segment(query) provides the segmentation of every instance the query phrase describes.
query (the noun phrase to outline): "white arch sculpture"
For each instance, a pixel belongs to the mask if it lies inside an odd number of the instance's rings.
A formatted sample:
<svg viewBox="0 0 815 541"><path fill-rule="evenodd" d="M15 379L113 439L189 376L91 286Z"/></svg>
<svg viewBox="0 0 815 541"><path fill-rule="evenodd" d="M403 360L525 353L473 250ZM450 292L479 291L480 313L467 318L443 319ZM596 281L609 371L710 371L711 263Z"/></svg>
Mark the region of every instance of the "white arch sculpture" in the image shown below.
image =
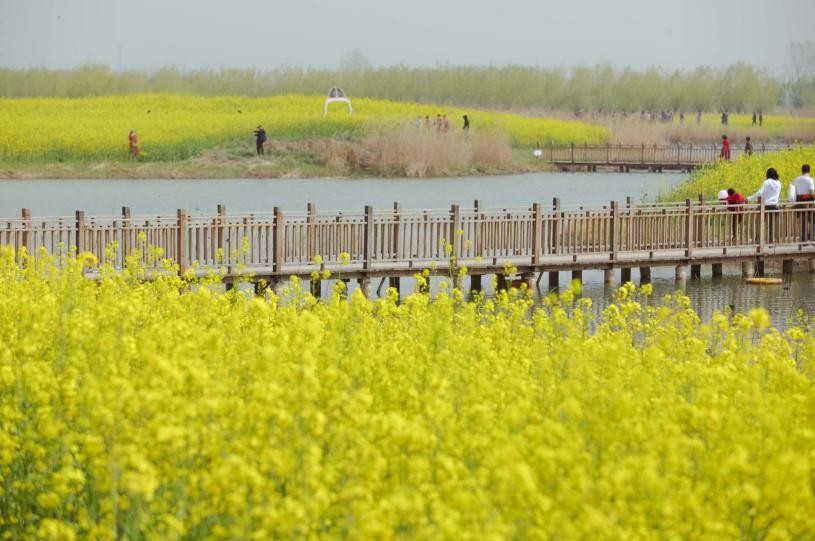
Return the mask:
<svg viewBox="0 0 815 541"><path fill-rule="evenodd" d="M329 104L335 102L345 102L348 106L349 114L350 116L353 112L352 106L350 101L340 87L332 87L329 91L328 96L325 101L324 106L324 114L327 114Z"/></svg>

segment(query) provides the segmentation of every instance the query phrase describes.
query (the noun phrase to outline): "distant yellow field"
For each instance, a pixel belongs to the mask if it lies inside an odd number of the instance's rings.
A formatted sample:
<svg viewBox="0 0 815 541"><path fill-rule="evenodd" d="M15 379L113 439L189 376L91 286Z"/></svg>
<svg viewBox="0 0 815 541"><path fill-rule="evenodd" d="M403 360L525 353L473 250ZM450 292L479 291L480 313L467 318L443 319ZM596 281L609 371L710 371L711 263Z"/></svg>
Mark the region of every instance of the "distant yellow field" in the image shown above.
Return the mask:
<svg viewBox="0 0 815 541"><path fill-rule="evenodd" d="M354 114L349 116L343 104L334 104L328 115L323 115L323 98L310 96L280 96L271 98L174 96L150 94L72 99L43 98L0 99L0 159L7 161L49 161L126 159L128 155L127 134L131 128L137 129L143 154L146 159L173 160L189 158L205 149L240 140L251 142L253 129L259 124L264 124L270 138L313 138L362 136L378 124L415 123L417 116L444 114L450 119L451 131L461 130L462 114L469 114L473 133L479 130L499 130L505 132L516 147L531 147L537 144L580 142L601 143L609 138L608 129L580 122L540 118L529 118L511 114L378 100L354 99Z"/></svg>
<svg viewBox="0 0 815 541"><path fill-rule="evenodd" d="M815 117L788 116L782 115L764 115L762 126L755 126L755 129L770 135L777 135L794 132L801 134L802 139L811 140L815 137ZM721 126L721 114L705 114L703 117L703 123L709 125L720 125L726 133L728 127L752 128L752 114L730 114L728 120L728 126ZM689 119L693 122L693 115L689 115Z"/></svg>

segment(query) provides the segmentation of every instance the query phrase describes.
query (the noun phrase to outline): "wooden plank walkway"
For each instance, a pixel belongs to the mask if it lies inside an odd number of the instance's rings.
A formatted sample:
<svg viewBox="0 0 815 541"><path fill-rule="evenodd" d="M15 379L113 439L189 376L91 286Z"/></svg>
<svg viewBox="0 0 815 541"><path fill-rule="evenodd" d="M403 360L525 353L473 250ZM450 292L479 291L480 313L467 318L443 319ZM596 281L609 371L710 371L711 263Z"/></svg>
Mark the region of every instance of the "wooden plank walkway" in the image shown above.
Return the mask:
<svg viewBox="0 0 815 541"><path fill-rule="evenodd" d="M214 214L189 214L181 208L175 215L134 215L125 207L119 216L86 216L82 210L69 217L34 217L24 208L19 217L0 219L0 245L35 253L39 257L66 253L70 248L94 254L100 267L106 264L121 269L131 253L148 271L161 272L161 258L170 259L183 272L190 268L200 275L223 268L227 282L247 273L274 283L294 275L308 279L314 271L328 270L344 278L407 277L427 268L445 276L466 265L469 275L502 274L507 265L515 266L523 277L542 272L627 269L635 267L719 265L736 262L750 265L771 260L815 259L815 243L812 239L815 205L805 204L782 204L778 210L767 210L762 203L746 205L736 211L723 204L689 200L680 203L640 204L611 202L607 205L563 207L556 198L550 206L536 203L526 208L483 208L478 201L468 210L455 205L445 209L403 210L397 202L389 209L366 208L361 212L319 212L313 204L304 212L285 212L228 214L222 204Z"/></svg>
<svg viewBox="0 0 815 541"><path fill-rule="evenodd" d="M578 145L572 144L567 146L550 146L542 148L542 159L562 170L580 170L595 171L599 168L609 168L624 172L635 170L661 171L666 170L690 171L694 168L717 162L720 158L721 144L695 145L691 144L685 145L623 145L619 144L593 145ZM761 144L754 147L753 154L758 155L793 148L789 145L769 145ZM744 155L744 141L733 141L731 145L731 161Z"/></svg>

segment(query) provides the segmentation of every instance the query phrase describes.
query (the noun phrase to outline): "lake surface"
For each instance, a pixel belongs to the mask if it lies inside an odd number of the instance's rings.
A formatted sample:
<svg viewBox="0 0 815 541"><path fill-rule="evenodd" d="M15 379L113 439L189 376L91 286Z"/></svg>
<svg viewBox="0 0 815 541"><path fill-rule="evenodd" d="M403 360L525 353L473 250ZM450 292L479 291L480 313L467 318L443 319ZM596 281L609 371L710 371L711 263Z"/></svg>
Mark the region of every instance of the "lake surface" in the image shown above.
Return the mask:
<svg viewBox="0 0 815 541"><path fill-rule="evenodd" d="M651 199L686 179L688 175L677 173L537 173L522 175L428 179L247 179L199 180L0 180L0 217L19 216L21 208L30 208L33 217L71 215L77 210L83 210L88 214L120 214L122 206L129 206L134 214L174 214L179 207L191 212L215 211L217 204L225 204L228 212L250 212L271 211L276 205L284 210L304 210L308 202L316 203L318 210L361 210L366 204L378 208L391 208L394 201L399 201L404 209L446 208L453 204L470 207L477 198L487 207L510 207L529 206L532 202L551 203L554 197L559 197L563 205L605 204L613 200L624 201L629 194L637 200Z"/></svg>
<svg viewBox="0 0 815 541"><path fill-rule="evenodd" d="M548 204L557 196L564 205L588 205L605 204L612 200L623 201L630 195L635 201L650 200L688 178L681 173L539 173L523 175L430 179L277 179L175 180L0 180L0 217L18 217L22 207L31 208L32 217L70 215L79 208L89 214L118 214L123 206L129 206L134 214L170 214L180 207L192 212L214 211L218 203L225 204L228 212L270 211L275 205L287 210L304 210L308 202L314 202L320 210L357 210L368 204L378 208L389 208L394 201L400 201L403 208L445 208L452 204L470 206L476 198L486 207L524 207L536 201ZM778 286L753 286L742 283L739 266L725 267L722 279L710 278L710 267L703 267L702 279L677 283L671 267L653 268L654 300L680 289L691 298L694 308L706 321L714 311L731 307L742 312L762 305L770 311L774 324L782 327L799 310L808 315L815 315L815 275L797 272L785 278L785 284ZM605 285L601 271L584 271L584 295L592 298L599 309L612 300L616 288ZM570 274L560 273L561 290L569 285ZM411 280L402 280L403 292L412 288ZM485 294L492 292L488 279L484 281ZM768 268L768 275L780 275L780 271ZM631 275L637 283L639 277L636 268ZM545 288L549 280L545 277L540 283ZM380 282L372 283L374 291Z"/></svg>

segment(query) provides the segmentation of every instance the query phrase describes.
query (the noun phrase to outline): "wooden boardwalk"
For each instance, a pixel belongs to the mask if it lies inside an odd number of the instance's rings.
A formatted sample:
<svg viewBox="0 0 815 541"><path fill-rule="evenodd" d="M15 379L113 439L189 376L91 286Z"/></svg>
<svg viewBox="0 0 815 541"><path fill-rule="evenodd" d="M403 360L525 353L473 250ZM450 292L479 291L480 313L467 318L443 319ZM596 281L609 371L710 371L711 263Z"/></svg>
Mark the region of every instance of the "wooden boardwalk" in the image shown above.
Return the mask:
<svg viewBox="0 0 815 541"><path fill-rule="evenodd" d="M662 171L669 170L690 171L695 168L708 164L716 163L720 158L721 144L691 145L611 145L577 145L573 144L568 146L550 146L542 148L542 159L562 170L579 170L596 171L604 168L625 172L635 170ZM754 147L753 154L758 155L793 148L789 145L767 145L761 144ZM731 161L744 155L744 141L731 142Z"/></svg>
<svg viewBox="0 0 815 541"><path fill-rule="evenodd" d="M25 208L19 217L0 219L0 244L38 255L66 253L70 246L95 255L99 264L122 268L126 255L135 253L148 272L162 273L156 254L177 264L182 273L190 269L200 276L223 267L227 283L248 274L275 284L293 275L309 280L313 272L327 270L344 279L357 278L364 284L374 277L391 278L392 283L428 268L440 275L453 275L464 265L477 288L482 274L504 275L507 264L514 267L521 278L531 283L537 273L550 272L550 284L557 283L557 272L570 271L578 278L583 270L605 270L607 281L613 281L616 268L623 280L630 278L630 269L637 267L646 281L653 266L676 266L678 278L697 275L701 264L711 264L716 275L724 263L742 263L744 274L752 274L767 260L782 260L786 271L794 259L815 259L815 244L812 240L815 205L783 205L777 210L767 210L762 203L742 206L737 213L723 204L692 201L658 204L611 203L599 206L563 207L556 198L550 206L536 203L527 208L483 208L478 201L470 208L403 210L397 202L389 209L366 208L360 212L319 212L313 204L304 212L286 212L276 207L271 213L228 214L222 205L214 214L191 214L179 209L175 215L134 215L125 207L118 216L87 216L81 210L69 217L35 217Z"/></svg>

